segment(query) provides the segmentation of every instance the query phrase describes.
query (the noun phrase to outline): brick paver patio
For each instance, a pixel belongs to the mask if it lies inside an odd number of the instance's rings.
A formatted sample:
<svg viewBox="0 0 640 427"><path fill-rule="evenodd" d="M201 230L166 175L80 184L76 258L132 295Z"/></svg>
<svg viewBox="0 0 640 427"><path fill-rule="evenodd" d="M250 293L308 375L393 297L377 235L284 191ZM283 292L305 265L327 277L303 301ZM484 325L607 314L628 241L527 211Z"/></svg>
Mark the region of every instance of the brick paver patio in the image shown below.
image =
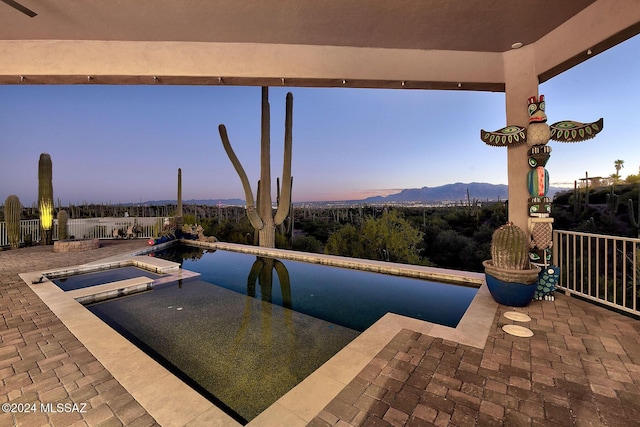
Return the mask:
<svg viewBox="0 0 640 427"><path fill-rule="evenodd" d="M0 403L36 404L35 411L16 413L0 412L0 427L11 426L137 426L142 427L158 425L146 411L112 376L75 337L19 277L18 273L76 265L143 248L146 244L145 240L127 241L104 241L100 249L73 253L54 253L52 246L27 248L0 252L0 370ZM76 403L78 411L65 412L41 411L40 403Z"/></svg>
<svg viewBox="0 0 640 427"><path fill-rule="evenodd" d="M528 314L532 319L530 323L514 322L505 318L502 313L513 310L500 305L484 350L404 330L397 335L341 393L309 424L314 427L325 426L612 426L628 427L640 425L640 322L575 298L559 295L554 302L534 300L529 307L517 310ZM535 334L530 338L519 338L507 334L501 329L504 324L517 324L530 328Z"/></svg>
<svg viewBox="0 0 640 427"><path fill-rule="evenodd" d="M640 426L640 321L576 299L558 295L555 302L535 302L520 311L532 317L531 323L514 322L502 316L510 308L499 306L484 350L406 330L401 331L309 425L316 426L556 426ZM145 240L104 242L101 249L76 253L54 253L50 246L0 252L0 403L86 403L86 413L0 413L0 426L150 426L158 424L67 329L19 277L18 273L80 264L139 249L146 245ZM533 338L520 338L508 335L500 328L506 324L519 324L534 330Z"/></svg>

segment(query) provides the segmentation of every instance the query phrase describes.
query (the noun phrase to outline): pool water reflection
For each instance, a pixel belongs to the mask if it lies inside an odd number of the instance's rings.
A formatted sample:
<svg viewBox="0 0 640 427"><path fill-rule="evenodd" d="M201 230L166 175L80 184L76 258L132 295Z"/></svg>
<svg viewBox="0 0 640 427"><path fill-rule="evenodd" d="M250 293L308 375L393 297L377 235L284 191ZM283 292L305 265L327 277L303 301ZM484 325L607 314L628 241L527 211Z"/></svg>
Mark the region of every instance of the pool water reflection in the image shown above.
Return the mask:
<svg viewBox="0 0 640 427"><path fill-rule="evenodd" d="M287 260L283 261L227 251L216 251L183 259L180 246L156 255L175 261L181 261L182 268L201 273L201 279L231 290L251 296L356 330L363 331L388 312L399 314L447 326L456 327L477 292L478 288L327 266Z"/></svg>

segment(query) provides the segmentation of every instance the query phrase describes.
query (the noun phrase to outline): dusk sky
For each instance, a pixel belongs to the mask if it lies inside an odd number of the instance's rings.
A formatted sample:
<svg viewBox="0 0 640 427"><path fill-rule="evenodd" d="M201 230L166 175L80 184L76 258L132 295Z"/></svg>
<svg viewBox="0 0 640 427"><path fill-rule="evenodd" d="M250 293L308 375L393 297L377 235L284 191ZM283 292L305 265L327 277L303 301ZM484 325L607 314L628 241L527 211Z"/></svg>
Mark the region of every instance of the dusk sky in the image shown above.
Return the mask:
<svg viewBox="0 0 640 427"><path fill-rule="evenodd" d="M156 86L77 86L0 85L0 204L11 194L16 194L26 207L36 202L38 157L44 151L52 156L54 199L66 204L83 202L114 203L176 198L177 168L183 168L183 199L211 199L244 198L241 183L223 149L217 127L225 123L232 144L255 189L259 174L260 118L260 87ZM395 192L405 188L432 187L455 182L507 183L507 150L488 146L480 140L480 128L491 131L506 127L504 94L486 92L321 88L275 88L270 89L273 193L276 176L281 176L285 97L289 90L294 95L293 162L293 202L356 199ZM640 129L638 115L640 100L640 35L613 48L542 84L539 92L545 95L549 124L565 119L588 122L604 117L604 129L594 140L573 144L550 142L553 151L547 167L553 185L571 186L588 171L591 176L608 176L615 173L614 160L625 160L622 177L638 173L640 165Z"/></svg>

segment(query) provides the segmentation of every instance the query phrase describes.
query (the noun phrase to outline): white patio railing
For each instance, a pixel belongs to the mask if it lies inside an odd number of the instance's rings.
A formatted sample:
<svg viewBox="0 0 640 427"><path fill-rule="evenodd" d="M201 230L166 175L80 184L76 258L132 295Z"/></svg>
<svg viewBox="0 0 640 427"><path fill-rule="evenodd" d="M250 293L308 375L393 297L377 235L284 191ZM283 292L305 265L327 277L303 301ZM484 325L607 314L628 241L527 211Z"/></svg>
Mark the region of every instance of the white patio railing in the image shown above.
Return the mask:
<svg viewBox="0 0 640 427"><path fill-rule="evenodd" d="M87 238L112 239L126 237L131 237L131 235L127 236L127 231L134 231L135 237L144 238L150 238L157 237L162 230L165 223L171 219L166 217L119 217L117 218L109 217L107 218L69 219L67 223L67 233L70 238L82 239ZM30 240L36 242L40 240L40 221L36 219L34 220L21 220L21 243ZM5 223L0 221L0 246L7 246L9 242ZM58 227L57 220L54 220L53 228L52 232L53 240L58 240Z"/></svg>
<svg viewBox="0 0 640 427"><path fill-rule="evenodd" d="M25 243L25 236L31 236L34 242L39 240L39 226L40 222L36 219L37 220L24 220L20 221L21 231L21 243ZM0 247L9 245L9 239L5 222L0 222Z"/></svg>
<svg viewBox="0 0 640 427"><path fill-rule="evenodd" d="M574 294L620 310L640 316L640 239L586 233L554 230L553 259L554 264L560 267L560 278L559 287L569 294Z"/></svg>

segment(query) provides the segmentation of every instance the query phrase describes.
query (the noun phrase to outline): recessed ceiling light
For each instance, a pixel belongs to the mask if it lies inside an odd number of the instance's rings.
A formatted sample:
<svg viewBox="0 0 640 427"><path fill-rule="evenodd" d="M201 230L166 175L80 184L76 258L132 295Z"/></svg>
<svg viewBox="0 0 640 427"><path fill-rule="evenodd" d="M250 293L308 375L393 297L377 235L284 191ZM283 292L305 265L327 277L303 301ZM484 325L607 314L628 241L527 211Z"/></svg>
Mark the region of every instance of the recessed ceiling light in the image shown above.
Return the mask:
<svg viewBox="0 0 640 427"><path fill-rule="evenodd" d="M524 44L520 42L516 42L511 45L512 50L513 49L517 49L522 47L523 45Z"/></svg>

